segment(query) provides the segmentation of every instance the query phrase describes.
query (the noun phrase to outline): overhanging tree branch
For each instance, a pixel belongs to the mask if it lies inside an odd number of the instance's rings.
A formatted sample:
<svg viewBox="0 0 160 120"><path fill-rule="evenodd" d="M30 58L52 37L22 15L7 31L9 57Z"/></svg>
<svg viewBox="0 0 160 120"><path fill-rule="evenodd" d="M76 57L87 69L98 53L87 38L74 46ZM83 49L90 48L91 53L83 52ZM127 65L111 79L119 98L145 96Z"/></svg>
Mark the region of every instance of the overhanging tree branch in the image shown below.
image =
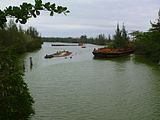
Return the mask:
<svg viewBox="0 0 160 120"><path fill-rule="evenodd" d="M53 16L55 13L60 14L62 13L66 15L66 14L70 12L67 8L68 7L58 6L54 3L46 2L48 3L42 3L42 0L35 0L35 4L34 5L30 3L26 3L26 2L23 3L19 6L12 6L6 7L6 9L2 10L4 11L0 10L0 27L3 28L5 23L7 22L7 18L8 16L13 17L17 18L16 19L15 21L18 23L19 21L21 24L25 24L26 23L28 19L33 17L35 18L40 15L40 11L48 11L50 14L50 16Z"/></svg>

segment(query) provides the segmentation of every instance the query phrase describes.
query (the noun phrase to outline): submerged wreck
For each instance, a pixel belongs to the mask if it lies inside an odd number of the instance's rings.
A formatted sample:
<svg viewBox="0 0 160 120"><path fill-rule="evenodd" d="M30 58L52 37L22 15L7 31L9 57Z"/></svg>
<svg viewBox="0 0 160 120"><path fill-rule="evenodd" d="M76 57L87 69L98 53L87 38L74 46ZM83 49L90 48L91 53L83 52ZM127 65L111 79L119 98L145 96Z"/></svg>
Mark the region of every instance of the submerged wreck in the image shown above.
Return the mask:
<svg viewBox="0 0 160 120"><path fill-rule="evenodd" d="M60 57L64 57L68 56L72 54L72 52L66 51L58 51L55 53L47 55L49 54L46 54L44 58L46 58L47 60L47 58Z"/></svg>

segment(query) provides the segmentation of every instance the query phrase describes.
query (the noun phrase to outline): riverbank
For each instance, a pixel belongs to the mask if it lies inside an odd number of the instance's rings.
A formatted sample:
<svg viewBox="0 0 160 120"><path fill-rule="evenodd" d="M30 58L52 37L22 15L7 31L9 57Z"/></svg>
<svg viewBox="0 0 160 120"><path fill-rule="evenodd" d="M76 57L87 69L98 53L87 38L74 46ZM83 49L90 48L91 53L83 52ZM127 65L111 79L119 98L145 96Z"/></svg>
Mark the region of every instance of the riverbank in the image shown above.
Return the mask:
<svg viewBox="0 0 160 120"><path fill-rule="evenodd" d="M41 48L42 41L41 40L38 33L35 28L31 27L26 30L23 30L21 26L17 27L17 25L12 21L10 21L8 25L7 23L4 29L0 29L0 37L1 35L0 42L0 93L0 120L22 120L27 119L34 114L34 109L32 105L33 105L34 101L31 95L23 75L24 75L23 67L20 65L19 60L19 56L24 54L24 53L33 51Z"/></svg>

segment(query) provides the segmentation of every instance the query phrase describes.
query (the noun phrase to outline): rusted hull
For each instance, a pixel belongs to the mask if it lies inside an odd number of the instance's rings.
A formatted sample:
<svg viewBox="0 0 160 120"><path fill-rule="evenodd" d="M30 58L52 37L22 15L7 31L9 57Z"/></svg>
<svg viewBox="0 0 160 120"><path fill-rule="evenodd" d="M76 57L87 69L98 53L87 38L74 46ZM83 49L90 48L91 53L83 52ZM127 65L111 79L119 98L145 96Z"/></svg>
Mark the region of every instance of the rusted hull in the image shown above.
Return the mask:
<svg viewBox="0 0 160 120"><path fill-rule="evenodd" d="M133 50L128 50L130 51L116 52L100 52L94 51L92 52L94 56L94 58L112 58L119 57L123 56L128 55L134 52Z"/></svg>

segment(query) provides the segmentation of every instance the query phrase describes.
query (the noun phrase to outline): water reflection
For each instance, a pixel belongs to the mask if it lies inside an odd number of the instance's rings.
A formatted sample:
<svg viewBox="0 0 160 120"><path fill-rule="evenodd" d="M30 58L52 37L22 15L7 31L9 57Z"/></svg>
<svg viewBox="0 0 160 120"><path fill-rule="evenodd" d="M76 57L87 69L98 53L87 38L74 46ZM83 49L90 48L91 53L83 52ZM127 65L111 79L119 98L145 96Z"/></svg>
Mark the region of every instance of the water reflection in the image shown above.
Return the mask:
<svg viewBox="0 0 160 120"><path fill-rule="evenodd" d="M129 56L125 56L113 58L97 58L93 57L94 61L95 60L105 61L104 60L112 61L120 63L123 63L132 59L133 55L127 55Z"/></svg>
<svg viewBox="0 0 160 120"><path fill-rule="evenodd" d="M93 57L94 60L101 61L105 61L112 62L113 66L114 64L113 68L117 71L121 71L125 70L127 62L131 61L133 57L132 53L131 55L119 57L113 58L100 58L98 59Z"/></svg>
<svg viewBox="0 0 160 120"><path fill-rule="evenodd" d="M158 65L154 63L140 55L134 55L133 57L133 61L137 64L144 64L148 66L153 67L153 66L156 67L157 66L158 68Z"/></svg>
<svg viewBox="0 0 160 120"><path fill-rule="evenodd" d="M16 61L16 57L10 55L9 53L5 52L0 52L0 120L27 120L30 116L34 114L34 111L32 107L33 101L33 100L29 92L27 85L24 81L23 79L23 75L18 66Z"/></svg>
<svg viewBox="0 0 160 120"><path fill-rule="evenodd" d="M158 120L160 112L160 74L159 70L155 67L142 63L134 58L134 56L128 56L120 58L104 60L93 60L92 52L95 46L90 45L83 49L76 47L71 47L63 48L76 53L72 59L61 59L61 58L46 60L44 57L45 53L51 53L55 51L59 50L59 48L51 47L49 43L45 43L41 50L36 53L31 53L27 55L25 60L28 66L25 73L25 77L35 100L35 107L36 115L31 119L36 120L42 119L45 120L61 119L62 120L94 120ZM33 69L29 71L29 57L32 56L33 60Z"/></svg>

